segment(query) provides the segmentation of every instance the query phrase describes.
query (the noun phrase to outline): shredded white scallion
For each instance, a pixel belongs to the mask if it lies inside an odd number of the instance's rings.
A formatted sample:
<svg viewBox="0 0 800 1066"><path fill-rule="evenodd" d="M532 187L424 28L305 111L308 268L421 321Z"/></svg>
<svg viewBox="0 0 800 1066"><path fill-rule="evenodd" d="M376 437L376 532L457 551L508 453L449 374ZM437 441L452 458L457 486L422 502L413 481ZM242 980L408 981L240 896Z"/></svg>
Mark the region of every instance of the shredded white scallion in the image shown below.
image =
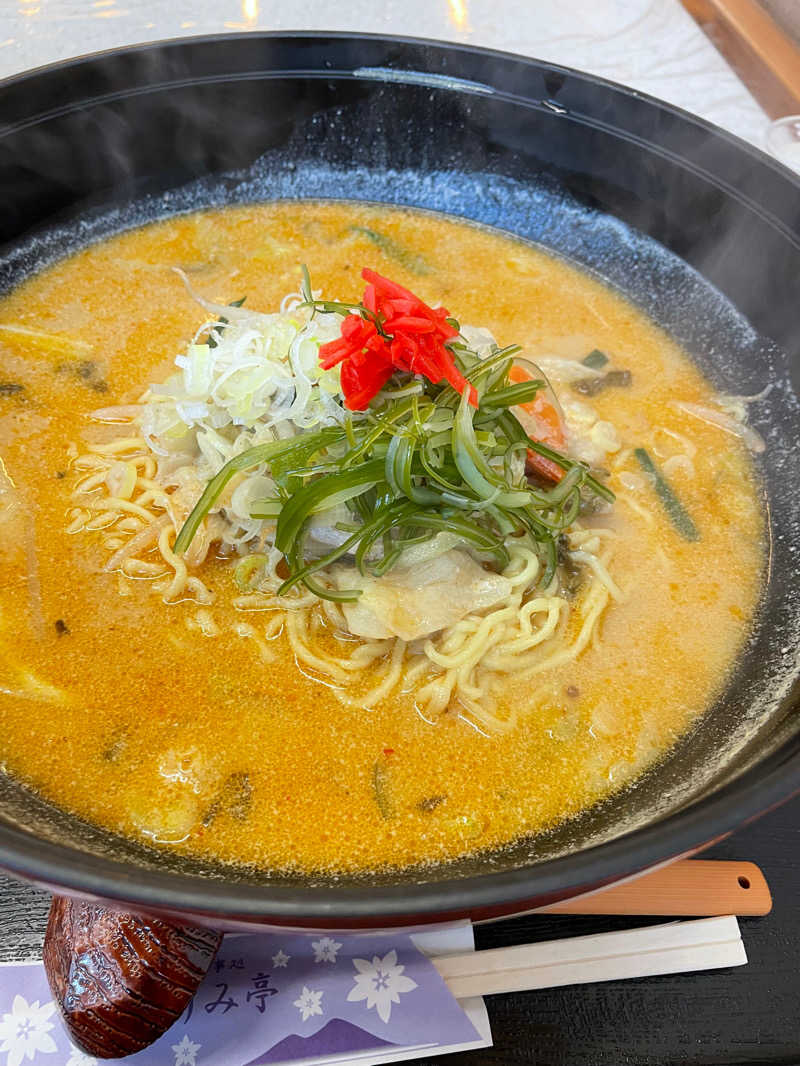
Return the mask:
<svg viewBox="0 0 800 1066"><path fill-rule="evenodd" d="M740 437L747 447L753 452L757 454L763 453L766 446L764 441L758 433L744 421L742 421L728 413L718 411L702 405L680 401L674 401L673 406L677 409L693 417L705 422L733 435Z"/></svg>

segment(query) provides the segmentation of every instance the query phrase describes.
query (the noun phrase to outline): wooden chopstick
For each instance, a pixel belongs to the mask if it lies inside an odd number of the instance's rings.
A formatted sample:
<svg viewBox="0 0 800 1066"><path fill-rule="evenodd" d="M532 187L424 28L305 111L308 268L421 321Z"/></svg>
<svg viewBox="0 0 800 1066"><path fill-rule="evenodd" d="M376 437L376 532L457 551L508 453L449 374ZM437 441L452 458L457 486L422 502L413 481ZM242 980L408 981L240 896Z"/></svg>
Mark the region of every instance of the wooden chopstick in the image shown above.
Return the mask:
<svg viewBox="0 0 800 1066"><path fill-rule="evenodd" d="M732 914L742 916L767 915L773 906L770 889L760 868L751 862L703 860L690 859L677 861L654 871L598 891L541 908L532 913L569 914L708 916Z"/></svg>
<svg viewBox="0 0 800 1066"><path fill-rule="evenodd" d="M577 984L719 968L745 964L747 959L735 916L725 916L559 940L434 958L432 962L456 999Z"/></svg>
<svg viewBox="0 0 800 1066"><path fill-rule="evenodd" d="M683 4L770 116L775 118L800 111L800 48L757 0L682 0Z"/></svg>

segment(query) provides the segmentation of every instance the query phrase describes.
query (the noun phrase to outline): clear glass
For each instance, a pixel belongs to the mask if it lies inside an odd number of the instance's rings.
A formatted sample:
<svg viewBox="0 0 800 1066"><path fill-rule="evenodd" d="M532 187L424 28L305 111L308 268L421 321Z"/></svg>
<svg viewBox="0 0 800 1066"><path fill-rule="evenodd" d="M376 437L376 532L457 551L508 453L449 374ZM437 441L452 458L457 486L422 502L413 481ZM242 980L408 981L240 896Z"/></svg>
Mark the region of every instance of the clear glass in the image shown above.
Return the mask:
<svg viewBox="0 0 800 1066"><path fill-rule="evenodd" d="M771 123L767 131L765 140L767 149L774 157L800 174L800 114L784 117Z"/></svg>

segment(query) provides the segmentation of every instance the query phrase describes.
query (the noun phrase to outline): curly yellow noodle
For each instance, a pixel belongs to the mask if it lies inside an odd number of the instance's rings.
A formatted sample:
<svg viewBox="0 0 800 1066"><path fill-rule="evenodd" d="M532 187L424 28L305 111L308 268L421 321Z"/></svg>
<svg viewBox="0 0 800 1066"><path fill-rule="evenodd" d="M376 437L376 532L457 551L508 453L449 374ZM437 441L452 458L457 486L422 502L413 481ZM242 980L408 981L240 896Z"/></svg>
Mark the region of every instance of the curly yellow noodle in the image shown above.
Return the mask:
<svg viewBox="0 0 800 1066"><path fill-rule="evenodd" d="M105 565L104 569L108 571L116 570L126 559L150 547L158 541L161 531L171 524L169 516L164 515L138 531L131 530L129 526L124 526L124 521L117 524L117 530L133 532L133 536L127 541L123 541ZM111 547L107 541L106 546Z"/></svg>
<svg viewBox="0 0 800 1066"><path fill-rule="evenodd" d="M309 647L308 620L309 610L286 611L286 632L296 659L340 686L345 686L348 682L347 672L328 656L319 650L315 650Z"/></svg>
<svg viewBox="0 0 800 1066"><path fill-rule="evenodd" d="M226 628L237 636L250 641L264 663L275 660L268 642L284 635L299 667L311 677L332 687L340 700L348 706L374 707L398 691L410 696L427 722L450 710L478 730L492 734L512 731L518 723L518 710L497 711L496 693L507 677L537 675L578 657L597 635L600 618L611 598L624 597L608 571L615 534L610 528L583 528L577 523L570 531L570 547L590 579L576 608L558 593L558 580L526 599L540 572L540 560L531 548L516 544L504 574L511 586L506 600L490 610L469 615L434 636L408 644L398 639L367 640L349 635L341 607L300 588L278 596L283 579L277 570L283 555L267 546L255 588L232 598L233 609L245 615L268 615L262 627L240 618ZM84 473L73 494L78 505L69 514L68 532L98 531L109 557L104 568L126 578L146 580L168 605L190 600L201 607L186 623L209 637L221 630L208 611L215 595L192 570L201 565L222 528L223 518L211 515L201 526L189 552L181 558L172 551L177 529L188 514L185 490L176 498L177 484L159 484L157 466L142 438L131 436L96 446L73 461L74 470ZM135 475L129 500L109 493L109 483L117 484L119 457L134 465ZM331 642L340 646L342 654L330 654Z"/></svg>
<svg viewBox="0 0 800 1066"><path fill-rule="evenodd" d="M264 635L266 640L274 640L281 634L285 625L285 619L282 614L275 613L272 618L268 621L264 629Z"/></svg>
<svg viewBox="0 0 800 1066"><path fill-rule="evenodd" d="M133 502L136 507L143 509L151 505L155 505L164 510L170 511L171 505L168 494L161 488L155 490L149 489L136 498Z"/></svg>
<svg viewBox="0 0 800 1066"><path fill-rule="evenodd" d="M101 457L106 456L115 456L129 452L145 452L147 446L142 437L133 437L121 438L117 440L103 444L96 444L92 446L92 452Z"/></svg>
<svg viewBox="0 0 800 1066"><path fill-rule="evenodd" d="M186 583L186 590L191 594L191 598L195 601L202 604L209 605L213 603L215 599L215 595L200 579L195 576L188 576Z"/></svg>
<svg viewBox="0 0 800 1066"><path fill-rule="evenodd" d="M136 559L126 559L122 565L122 571L125 575L138 578L158 578L165 574L166 570L164 563L158 564Z"/></svg>
<svg viewBox="0 0 800 1066"><path fill-rule="evenodd" d="M654 525L655 521L654 515L632 498L629 494L617 492L616 499L618 503L624 503L640 517L647 522L648 525Z"/></svg>
<svg viewBox="0 0 800 1066"><path fill-rule="evenodd" d="M275 661L275 653L274 649L268 647L266 641L257 631L254 626L244 622L239 622L234 625L233 629L237 636L251 640L258 650L261 658L264 662L270 663Z"/></svg>
<svg viewBox="0 0 800 1066"><path fill-rule="evenodd" d="M86 520L90 517L89 512L79 508L73 508L68 513L69 523L66 528L67 534L73 534L81 532L84 528Z"/></svg>
<svg viewBox="0 0 800 1066"><path fill-rule="evenodd" d="M104 513L113 513L118 511L137 516L145 522L149 523L153 517L152 513L147 510L128 500L122 499L115 497L105 497L97 502L91 501L87 502L86 507L91 511L102 511ZM120 516L115 515L115 520Z"/></svg>
<svg viewBox="0 0 800 1066"><path fill-rule="evenodd" d="M89 531L99 531L107 529L115 523L117 516L113 511L105 511L96 515L88 521L84 522L84 528Z"/></svg>
<svg viewBox="0 0 800 1066"><path fill-rule="evenodd" d="M596 580L585 597L582 606L583 619L579 633L573 644L538 663L528 667L523 667L519 672L520 676L532 676L573 660L585 649L591 639L595 627L610 598L608 590L600 581Z"/></svg>
<svg viewBox="0 0 800 1066"><path fill-rule="evenodd" d="M77 484L74 496L85 494L105 483L106 475L106 469L102 469L98 472L89 474Z"/></svg>
<svg viewBox="0 0 800 1066"><path fill-rule="evenodd" d="M120 519L116 525L116 529L121 532L127 532L136 533L143 529L143 523L137 516L127 516ZM149 528L149 526L145 526L144 528Z"/></svg>
<svg viewBox="0 0 800 1066"><path fill-rule="evenodd" d="M596 577L608 590L612 598L621 602L625 600L625 596L611 577L604 560L589 552L583 550L579 550L572 553L572 558L576 561L585 565L594 573Z"/></svg>
<svg viewBox="0 0 800 1066"><path fill-rule="evenodd" d="M346 691L336 690L337 698L349 705L370 708L386 699L397 686L401 678L406 645L402 640L396 639L394 643L383 679L367 692L361 695L356 699L347 695Z"/></svg>

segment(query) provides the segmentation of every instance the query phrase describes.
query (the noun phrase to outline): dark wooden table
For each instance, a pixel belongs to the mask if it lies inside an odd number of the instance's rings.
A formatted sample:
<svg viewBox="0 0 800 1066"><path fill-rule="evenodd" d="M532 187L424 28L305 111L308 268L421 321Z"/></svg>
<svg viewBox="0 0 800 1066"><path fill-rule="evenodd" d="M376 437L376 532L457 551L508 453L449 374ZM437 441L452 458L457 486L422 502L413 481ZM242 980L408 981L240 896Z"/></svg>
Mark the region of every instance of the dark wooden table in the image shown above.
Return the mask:
<svg viewBox="0 0 800 1066"><path fill-rule="evenodd" d="M444 1064L474 1066L520 1063L541 1066L731 1066L750 1064L800 1066L800 800L796 800L741 831L707 853L708 857L750 860L762 866L772 889L775 906L767 918L740 920L749 963L746 967L696 974L660 977L492 997L488 1001L495 1042L494 1048L430 1061ZM34 951L40 946L49 900L45 894L0 877L0 959ZM476 929L477 946L485 948L603 931L644 924L644 919L585 918L540 916L505 921Z"/></svg>

